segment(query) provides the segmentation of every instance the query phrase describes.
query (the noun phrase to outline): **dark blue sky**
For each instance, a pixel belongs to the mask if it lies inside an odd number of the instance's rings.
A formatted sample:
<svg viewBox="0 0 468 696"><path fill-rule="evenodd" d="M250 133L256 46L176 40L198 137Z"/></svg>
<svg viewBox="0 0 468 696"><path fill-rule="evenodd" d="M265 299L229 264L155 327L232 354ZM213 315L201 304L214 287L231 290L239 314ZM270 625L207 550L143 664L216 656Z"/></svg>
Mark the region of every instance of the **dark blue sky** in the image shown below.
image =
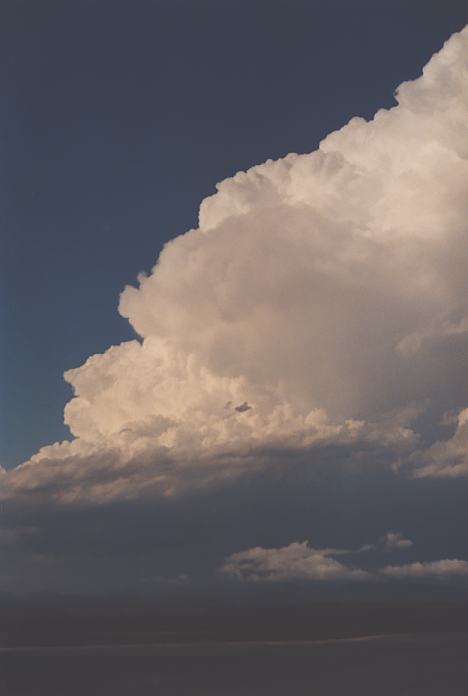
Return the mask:
<svg viewBox="0 0 468 696"><path fill-rule="evenodd" d="M164 242L196 224L199 201L213 192L215 183L238 170L287 153L312 151L326 134L346 123L353 114L370 118L378 108L391 106L393 89L402 81L417 76L426 61L452 33L468 22L466 4L461 0L414 1L250 1L184 2L80 0L70 3L3 0L0 11L1 157L1 326L2 338L1 441L0 462L9 466L24 460L41 445L67 436L61 413L70 393L62 378L63 370L80 365L87 357L131 336L131 329L116 311L118 296L124 285L134 281L139 270L150 270Z"/></svg>

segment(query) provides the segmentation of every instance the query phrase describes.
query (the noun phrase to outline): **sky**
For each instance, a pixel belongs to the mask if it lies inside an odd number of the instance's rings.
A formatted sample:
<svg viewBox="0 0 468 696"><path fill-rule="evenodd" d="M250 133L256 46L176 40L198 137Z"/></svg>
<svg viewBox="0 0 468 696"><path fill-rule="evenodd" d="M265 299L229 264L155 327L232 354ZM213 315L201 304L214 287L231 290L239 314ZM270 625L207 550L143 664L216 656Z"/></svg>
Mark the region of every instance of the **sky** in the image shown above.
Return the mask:
<svg viewBox="0 0 468 696"><path fill-rule="evenodd" d="M80 2L4 2L1 9L2 156L0 215L2 231L1 469L0 590L27 592L125 592L180 597L201 593L249 597L288 597L292 590L308 597L465 597L468 586L467 507L468 442L467 347L467 154L468 14L463 2L276 2Z"/></svg>

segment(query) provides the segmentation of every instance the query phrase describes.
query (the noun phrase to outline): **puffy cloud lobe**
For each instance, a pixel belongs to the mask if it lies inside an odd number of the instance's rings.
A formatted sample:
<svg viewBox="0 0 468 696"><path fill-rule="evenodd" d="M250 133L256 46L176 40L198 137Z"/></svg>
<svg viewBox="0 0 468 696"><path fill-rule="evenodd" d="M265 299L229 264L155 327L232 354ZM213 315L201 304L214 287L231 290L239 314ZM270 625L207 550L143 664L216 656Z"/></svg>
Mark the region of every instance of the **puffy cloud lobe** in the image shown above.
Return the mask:
<svg viewBox="0 0 468 696"><path fill-rule="evenodd" d="M323 581L334 580L363 580L369 576L365 571L351 568L332 557L338 551L331 549L316 549L309 546L307 542L294 542L288 546L276 549L266 549L258 547L232 554L219 570L224 574L251 581L274 581L307 580Z"/></svg>
<svg viewBox="0 0 468 696"><path fill-rule="evenodd" d="M416 453L413 458L418 462L419 466L415 472L415 476L419 477L430 476L453 476L468 475L468 408L458 413L456 429L452 437L446 440L442 440L435 443L425 451Z"/></svg>
<svg viewBox="0 0 468 696"><path fill-rule="evenodd" d="M380 539L378 543L367 543L361 546L357 551L359 553L383 550L388 552L399 551L411 548L413 546L413 542L409 539L405 538L401 532L397 532L389 531Z"/></svg>
<svg viewBox="0 0 468 696"><path fill-rule="evenodd" d="M388 565L374 571L370 571L337 561L335 556L360 553L365 547L356 551L339 549L316 549L309 546L307 542L293 542L289 546L268 549L257 547L231 554L220 568L221 573L241 580L258 582L311 581L359 580L374 581L381 579L418 579L435 578L441 580L449 580L455 577L468 576L468 561L457 559L448 559L426 562L414 562L402 565ZM390 550L397 550L398 546L394 544ZM376 547L368 544L368 550Z"/></svg>
<svg viewBox="0 0 468 696"><path fill-rule="evenodd" d="M382 542L385 549L390 551L397 550L407 549L413 547L413 542L409 539L405 538L401 533L397 533L390 531L383 537Z"/></svg>
<svg viewBox="0 0 468 696"><path fill-rule="evenodd" d="M106 503L117 499L121 500L162 495L168 497L189 491L202 490L209 486L228 481L241 475L253 474L261 469L281 464L286 457L307 452L311 447L319 451L331 445L347 459L354 446L369 447L375 456L381 456L383 447L388 446L395 450L406 447L415 440L411 431L398 425L399 418L378 424L350 420L340 424L329 424L322 413L318 413L316 425L310 417L307 430L300 421L296 429L274 428L274 421L263 441L245 437L235 442L214 444L209 451L197 451L195 437L188 438L184 448L178 449L159 445L151 430L151 422L143 423L135 435L136 426L117 434L110 443L103 442L101 449L80 439L58 443L43 448L27 462L6 475L0 497L36 497L40 499L52 499L60 503Z"/></svg>
<svg viewBox="0 0 468 696"><path fill-rule="evenodd" d="M65 419L75 440L42 448L31 460L7 476L6 494L39 491L65 501L87 499L100 501L157 492L166 494L233 475L266 462L261 452L292 448L300 450L331 444L377 445L410 452L418 441L410 426L419 405L428 399L441 403L442 411L455 406L444 401L460 391L459 371L468 368L468 363L455 365L447 345L456 340L466 346L468 321L466 257L468 206L468 31L454 35L431 60L418 80L402 84L397 92L398 107L377 113L371 123L358 118L325 139L316 152L264 163L219 184L217 193L201 203L199 226L167 244L149 276L140 275L138 288L127 287L121 295L120 310L142 339L115 346L64 374L76 394L65 410Z"/></svg>
<svg viewBox="0 0 468 696"><path fill-rule="evenodd" d="M384 575L390 578L400 579L409 578L437 578L441 579L459 576L468 576L468 561L457 559L446 559L430 562L414 562L409 564L398 566L388 565L380 571Z"/></svg>

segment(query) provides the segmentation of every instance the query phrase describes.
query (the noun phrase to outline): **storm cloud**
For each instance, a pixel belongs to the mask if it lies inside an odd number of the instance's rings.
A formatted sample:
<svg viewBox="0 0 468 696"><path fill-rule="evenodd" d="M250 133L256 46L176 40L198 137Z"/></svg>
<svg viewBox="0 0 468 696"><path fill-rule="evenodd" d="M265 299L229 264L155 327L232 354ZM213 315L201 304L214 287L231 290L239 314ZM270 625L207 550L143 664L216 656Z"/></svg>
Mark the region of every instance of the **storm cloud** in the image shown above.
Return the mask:
<svg viewBox="0 0 468 696"><path fill-rule="evenodd" d="M199 226L167 243L150 275L140 275L138 287L125 287L118 307L140 338L110 348L64 374L75 393L65 409L65 420L74 439L44 447L27 462L2 476L3 497L36 495L66 503L83 501L99 503L148 495L174 496L277 463L282 452L306 452L333 446L355 451L385 451L387 460L408 464L416 476L454 476L467 474L466 387L459 378L468 372L468 278L466 261L468 206L468 37L467 29L453 36L430 61L417 81L402 83L396 92L397 107L378 112L370 123L357 117L322 141L317 151L266 162L224 181L200 206ZM434 442L421 425L428 411L436 421L449 411L456 414L456 431ZM317 574L338 573L338 561L310 550L306 562ZM297 544L288 553L308 551Z"/></svg>

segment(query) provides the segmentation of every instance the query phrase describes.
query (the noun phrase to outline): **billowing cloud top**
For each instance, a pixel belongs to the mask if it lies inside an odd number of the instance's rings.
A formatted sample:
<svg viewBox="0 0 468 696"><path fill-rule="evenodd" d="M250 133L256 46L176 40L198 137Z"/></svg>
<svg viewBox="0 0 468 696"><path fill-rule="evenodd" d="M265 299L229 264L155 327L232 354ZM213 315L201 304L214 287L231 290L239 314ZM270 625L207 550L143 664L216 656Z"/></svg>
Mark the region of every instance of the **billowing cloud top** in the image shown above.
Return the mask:
<svg viewBox="0 0 468 696"><path fill-rule="evenodd" d="M320 445L373 443L414 458L418 439L411 422L424 404L435 404L439 413L466 405L459 374L466 374L468 323L467 223L468 207L468 28L452 37L430 61L419 79L401 84L396 93L398 106L378 112L370 123L358 117L326 138L316 152L264 163L218 184L217 193L201 202L198 227L167 243L150 275L139 277L139 288L127 287L120 297L120 310L141 337L89 358L83 366L64 373L76 394L65 409L65 419L75 439L43 448L26 463L3 477L8 495L40 490L62 500L105 500L155 491L166 494L219 477L229 476L265 460L265 453L288 448L302 450ZM452 445L437 444L419 456L420 473L439 473L439 463L445 473L468 473L464 415ZM460 451L453 469L447 449Z"/></svg>

